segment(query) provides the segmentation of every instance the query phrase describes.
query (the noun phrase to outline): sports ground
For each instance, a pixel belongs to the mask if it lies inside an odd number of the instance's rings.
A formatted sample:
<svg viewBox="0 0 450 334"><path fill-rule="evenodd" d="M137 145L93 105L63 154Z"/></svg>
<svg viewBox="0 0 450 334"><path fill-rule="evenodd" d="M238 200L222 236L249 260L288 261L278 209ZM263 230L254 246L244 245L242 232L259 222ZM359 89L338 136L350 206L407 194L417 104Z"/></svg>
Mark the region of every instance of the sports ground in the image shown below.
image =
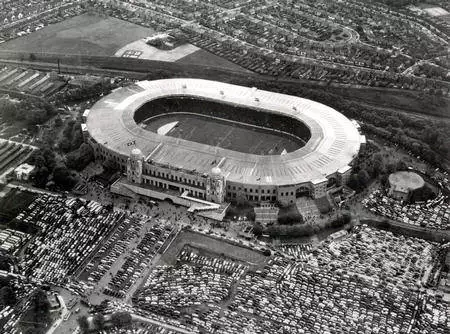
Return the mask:
<svg viewBox="0 0 450 334"><path fill-rule="evenodd" d="M40 52L91 55L108 56L113 55L118 49L131 42L141 38L144 38L154 33L153 29L147 28L112 17L100 17L95 15L83 14L45 27L28 35L17 38L2 44L2 49L39 53Z"/></svg>
<svg viewBox="0 0 450 334"><path fill-rule="evenodd" d="M183 64L195 64L216 67L233 70L246 71L241 67L227 60L209 53L189 43L180 46L173 50L159 50L144 43L143 39L157 33L154 29L142 26L113 17L106 17L85 13L45 27L28 35L13 39L2 44L2 50L11 50L32 53L44 53L101 56L111 56L137 58L173 62L179 62Z"/></svg>
<svg viewBox="0 0 450 334"><path fill-rule="evenodd" d="M260 128L250 125L245 125L222 119L214 118L208 116L184 113L177 113L175 114L165 114L150 118L144 122L146 129L156 133L158 129L170 123L177 123L166 135L200 143L246 153L261 155L280 155L285 149L287 153L297 150L305 144L294 137L273 131Z"/></svg>

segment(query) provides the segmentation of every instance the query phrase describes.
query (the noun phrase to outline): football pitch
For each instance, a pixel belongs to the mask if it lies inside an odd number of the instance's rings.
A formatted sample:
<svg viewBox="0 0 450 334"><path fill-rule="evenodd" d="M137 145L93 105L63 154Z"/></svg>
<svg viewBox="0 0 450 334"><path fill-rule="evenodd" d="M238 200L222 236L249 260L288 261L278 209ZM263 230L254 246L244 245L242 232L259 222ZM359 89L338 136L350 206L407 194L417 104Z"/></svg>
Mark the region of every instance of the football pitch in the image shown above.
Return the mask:
<svg viewBox="0 0 450 334"><path fill-rule="evenodd" d="M245 125L226 120L196 114L180 113L173 113L153 117L144 121L145 129L156 133L159 128L170 123L176 122L176 126L166 133L167 136L178 138L240 152L261 155L280 155L284 150L288 153L296 150L303 146L303 142L295 137L266 129L259 128L251 125Z"/></svg>
<svg viewBox="0 0 450 334"><path fill-rule="evenodd" d="M47 26L40 30L27 35L14 39L2 44L2 49L28 52L94 55L105 56L112 56L118 49L131 42L154 34L154 29L144 27L112 17L101 17L96 15L86 14L82 14L54 24Z"/></svg>

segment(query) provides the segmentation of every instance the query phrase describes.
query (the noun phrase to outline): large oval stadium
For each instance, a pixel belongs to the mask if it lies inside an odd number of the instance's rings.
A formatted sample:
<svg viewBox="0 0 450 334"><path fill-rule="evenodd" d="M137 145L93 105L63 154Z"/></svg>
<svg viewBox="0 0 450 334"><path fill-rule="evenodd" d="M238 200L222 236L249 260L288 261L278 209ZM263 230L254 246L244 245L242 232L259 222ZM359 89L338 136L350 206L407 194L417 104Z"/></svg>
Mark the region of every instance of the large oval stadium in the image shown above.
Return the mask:
<svg viewBox="0 0 450 334"><path fill-rule="evenodd" d="M330 185L345 183L351 170L350 165L365 141L356 124L335 110L322 104L298 97L213 81L186 78L143 81L116 90L104 97L83 115L85 123L83 127L86 139L93 147L97 158L114 162L128 175L124 182L136 186L181 194L186 193L198 199L215 202L244 198L251 202L271 201L285 205L293 202L295 198L306 194L315 198L323 196Z"/></svg>

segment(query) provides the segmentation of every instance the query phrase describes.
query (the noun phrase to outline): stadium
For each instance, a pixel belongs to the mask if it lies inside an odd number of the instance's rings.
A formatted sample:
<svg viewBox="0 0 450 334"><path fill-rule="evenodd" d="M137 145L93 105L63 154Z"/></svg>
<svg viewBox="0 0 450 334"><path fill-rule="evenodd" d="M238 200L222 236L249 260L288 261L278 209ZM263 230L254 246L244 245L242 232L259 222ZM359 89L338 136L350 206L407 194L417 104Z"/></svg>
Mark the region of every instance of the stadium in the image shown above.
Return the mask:
<svg viewBox="0 0 450 334"><path fill-rule="evenodd" d="M286 205L293 203L297 197L306 195L315 198L323 197L329 187L345 184L351 172L351 164L365 142L365 137L360 134L358 124L330 107L307 99L246 87L206 80L177 78L151 81L142 81L116 90L104 97L83 114L83 131L86 141L93 147L97 159L108 160L116 164L125 176L110 187L112 191L124 195L136 194L159 198L182 199L203 203L207 208L210 203L222 203L243 199L252 203L271 202Z"/></svg>

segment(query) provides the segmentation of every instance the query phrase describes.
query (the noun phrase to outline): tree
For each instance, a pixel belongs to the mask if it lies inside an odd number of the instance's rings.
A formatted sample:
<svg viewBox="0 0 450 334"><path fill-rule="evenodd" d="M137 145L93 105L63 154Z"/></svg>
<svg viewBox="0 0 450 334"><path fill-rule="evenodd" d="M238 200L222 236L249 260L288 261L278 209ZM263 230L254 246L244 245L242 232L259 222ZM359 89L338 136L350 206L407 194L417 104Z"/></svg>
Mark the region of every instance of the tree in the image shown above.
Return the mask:
<svg viewBox="0 0 450 334"><path fill-rule="evenodd" d="M37 323L45 323L49 321L50 313L50 304L47 297L46 292L41 289L37 289L34 294L31 300L31 307L30 311L32 314L32 319Z"/></svg>
<svg viewBox="0 0 450 334"><path fill-rule="evenodd" d="M71 189L76 183L76 181L72 176L70 170L64 165L60 165L56 167L55 168L53 172L53 179L56 184L63 188L67 190Z"/></svg>
<svg viewBox="0 0 450 334"><path fill-rule="evenodd" d="M390 174L395 172L396 170L397 165L394 163L388 163L386 167L387 173Z"/></svg>
<svg viewBox="0 0 450 334"><path fill-rule="evenodd" d="M348 186L354 190L357 191L360 189L359 180L357 174L351 174L351 175L348 182Z"/></svg>
<svg viewBox="0 0 450 334"><path fill-rule="evenodd" d="M401 160L400 159L397 163L396 168L396 170L403 171L401 170L406 170L408 167L405 161Z"/></svg>
<svg viewBox="0 0 450 334"><path fill-rule="evenodd" d="M94 152L92 148L89 144L83 143L78 149L72 152L67 155L67 165L68 167L79 171L80 170L84 169L88 164L94 160Z"/></svg>
<svg viewBox="0 0 450 334"><path fill-rule="evenodd" d="M261 236L263 233L263 228L261 224L259 223L255 223L253 227L253 234L257 237Z"/></svg>
<svg viewBox="0 0 450 334"><path fill-rule="evenodd" d="M0 305L3 306L7 306L7 305L11 306L15 305L15 304L17 301L16 295L13 289L9 286L3 286L0 290Z"/></svg>
<svg viewBox="0 0 450 334"><path fill-rule="evenodd" d="M60 141L58 145L59 149L64 152L66 153L70 151L71 149L71 143L69 139L65 137L63 137Z"/></svg>
<svg viewBox="0 0 450 334"><path fill-rule="evenodd" d="M366 188L370 180L370 177L367 171L363 169L358 172L358 181L360 188Z"/></svg>
<svg viewBox="0 0 450 334"><path fill-rule="evenodd" d="M373 163L372 165L373 169L373 176L376 177L379 175L384 173L385 172L385 168L383 160L381 154L377 153L375 153L372 159Z"/></svg>
<svg viewBox="0 0 450 334"><path fill-rule="evenodd" d="M54 123L55 127L61 127L63 124L63 122L61 118L60 117L56 117Z"/></svg>
<svg viewBox="0 0 450 334"><path fill-rule="evenodd" d="M7 121L13 120L17 112L18 106L19 103L6 98L2 98L1 100L0 98L0 116L4 117Z"/></svg>
<svg viewBox="0 0 450 334"><path fill-rule="evenodd" d="M104 316L103 314L98 313L93 316L93 322L94 326L97 330L101 330L104 329L105 325L105 321Z"/></svg>
<svg viewBox="0 0 450 334"><path fill-rule="evenodd" d="M47 297L46 292L41 289L37 289L33 297L32 302L33 307L36 312L47 313L49 312L50 308L50 304Z"/></svg>
<svg viewBox="0 0 450 334"><path fill-rule="evenodd" d="M87 333L89 328L89 324L86 316L80 316L82 317L78 317L77 321L80 328L82 332L83 333Z"/></svg>
<svg viewBox="0 0 450 334"><path fill-rule="evenodd" d="M127 312L120 312L112 314L111 319L112 323L116 326L119 327L128 326L131 324L132 320L132 319L131 315Z"/></svg>

